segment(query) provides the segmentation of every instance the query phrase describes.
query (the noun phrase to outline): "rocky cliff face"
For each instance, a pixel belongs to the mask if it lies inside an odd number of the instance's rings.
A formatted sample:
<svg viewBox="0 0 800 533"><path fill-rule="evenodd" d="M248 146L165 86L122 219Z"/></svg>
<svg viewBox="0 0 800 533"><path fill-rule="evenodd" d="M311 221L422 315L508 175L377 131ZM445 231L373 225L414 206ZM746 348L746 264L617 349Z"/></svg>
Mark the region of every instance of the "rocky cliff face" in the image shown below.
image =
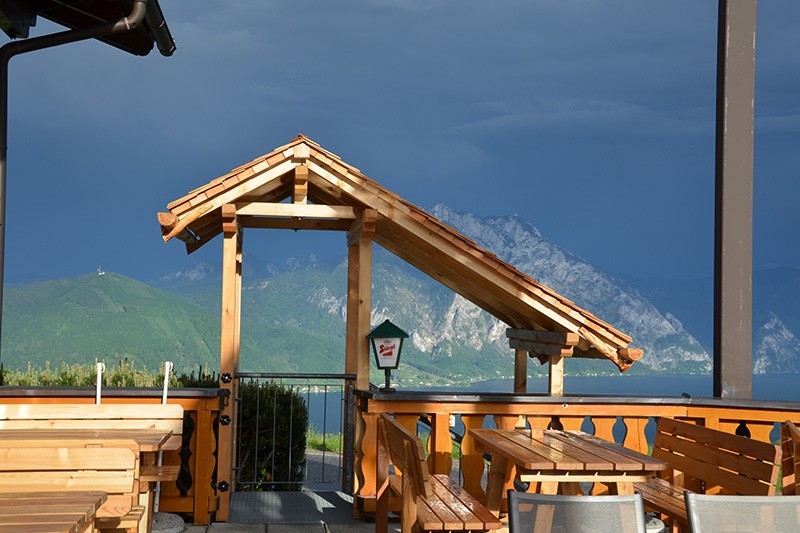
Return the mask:
<svg viewBox="0 0 800 533"><path fill-rule="evenodd" d="M670 315L663 315L649 302L625 284L599 271L583 260L545 239L535 227L516 216L483 218L467 213L460 213L442 205L436 205L429 211L437 218L458 230L515 267L555 290L633 337L633 345L645 349L645 357L636 364L658 371L680 371L682 366L696 370L710 370L710 357L700 345L684 328L678 319ZM508 349L502 337L504 327L491 318L482 327L483 338L494 340L499 338L502 350Z"/></svg>
<svg viewBox="0 0 800 533"><path fill-rule="evenodd" d="M756 335L757 345L753 354L754 373L800 373L800 341L774 313L769 313L769 320L761 325Z"/></svg>
<svg viewBox="0 0 800 533"><path fill-rule="evenodd" d="M543 238L537 229L518 217L483 218L456 211L438 204L429 210L432 214L505 260L633 337L635 346L645 349L645 357L634 366L639 370L664 371L709 371L711 358L675 316L661 314L653 305L625 284L599 271L584 261ZM412 356L425 364L457 368L475 364L481 368L481 377L508 376L513 369L512 354L504 334L507 326L463 298L385 252L377 251L374 259L372 324L388 318L411 332L411 341L416 353ZM324 282L315 291L310 302L341 318L345 316L344 291ZM583 371L614 371L613 364L582 361ZM347 266L343 263L336 269L343 271Z"/></svg>

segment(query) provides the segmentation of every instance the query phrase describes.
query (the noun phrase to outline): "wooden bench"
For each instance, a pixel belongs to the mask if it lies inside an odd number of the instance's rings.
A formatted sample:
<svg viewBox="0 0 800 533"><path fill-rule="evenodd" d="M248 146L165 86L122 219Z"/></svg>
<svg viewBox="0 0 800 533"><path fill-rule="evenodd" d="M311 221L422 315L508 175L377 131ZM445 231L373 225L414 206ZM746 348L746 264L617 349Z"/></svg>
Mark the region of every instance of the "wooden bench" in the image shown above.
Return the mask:
<svg viewBox="0 0 800 533"><path fill-rule="evenodd" d="M139 497L139 446L132 440L105 441L101 444L94 440L76 439L44 440L34 438L4 439L0 444L0 492L31 493L77 491L102 491L109 496L96 513L95 524L100 529L139 528L145 513L145 508L137 505Z"/></svg>
<svg viewBox="0 0 800 533"><path fill-rule="evenodd" d="M797 474L800 473L800 432L793 422L787 420L782 424L781 431L782 467L782 493L785 495L800 495L800 489L797 485Z"/></svg>
<svg viewBox="0 0 800 533"><path fill-rule="evenodd" d="M486 531L502 528L502 522L447 475L430 475L422 443L419 438L386 413L378 418L378 462L377 475L378 499L376 505L376 532L385 533L388 529L388 519L390 492L398 494L401 499L401 532L406 533L419 530L426 531ZM388 474L390 462L396 470L402 472L401 476Z"/></svg>
<svg viewBox="0 0 800 533"><path fill-rule="evenodd" d="M48 532L53 533L81 533L94 531L94 522L97 511L107 499L107 493L100 491L71 491L24 492L0 493L0 533Z"/></svg>
<svg viewBox="0 0 800 533"><path fill-rule="evenodd" d="M659 418L652 456L669 463L674 471L668 473L672 480L659 478L647 482L634 484L634 490L641 492L647 509L665 514L673 521L673 529L688 527L684 495L685 490L716 494L775 495L779 472L781 452L779 446L668 418Z"/></svg>
<svg viewBox="0 0 800 533"><path fill-rule="evenodd" d="M182 445L183 419L183 407L174 404L0 404L0 430L21 429L102 430L132 430L147 429L171 431L173 435L160 448L165 451L179 450ZM108 528L127 528L139 522L140 514L144 514L148 531L151 520L154 495L151 485L156 482L176 481L181 465L173 464L157 466L156 453L144 453L137 464L138 500L128 516L118 522L105 520L101 525Z"/></svg>

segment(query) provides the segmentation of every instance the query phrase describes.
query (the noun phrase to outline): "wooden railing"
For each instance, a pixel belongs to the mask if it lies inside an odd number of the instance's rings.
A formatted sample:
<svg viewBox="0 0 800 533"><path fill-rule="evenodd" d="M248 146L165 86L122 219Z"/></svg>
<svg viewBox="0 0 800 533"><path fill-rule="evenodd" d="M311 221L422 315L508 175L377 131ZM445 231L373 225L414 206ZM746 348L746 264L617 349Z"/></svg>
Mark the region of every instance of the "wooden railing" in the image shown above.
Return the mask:
<svg viewBox="0 0 800 533"><path fill-rule="evenodd" d="M484 495L481 480L485 466L484 457L476 451L467 429L494 424L502 429L514 427L584 429L600 437L644 453L648 452L648 434L654 435L655 425L653 418L663 416L689 420L708 427L732 433L745 434L762 441L779 442L780 436L778 425L785 420L800 421L800 403L744 401L701 398L675 398L572 396L557 397L490 393L462 395L406 392L382 393L358 392L364 427L364 438L357 445L357 473L359 484L357 510L370 513L374 508L375 482L376 418L381 412L393 413L398 420L410 429L415 430L420 415L425 415L432 425L428 442L429 466L432 473L450 473L452 463L450 458L454 445L453 429L463 436L461 444L461 469L464 488L479 499ZM452 419L460 420L457 428L450 428Z"/></svg>
<svg viewBox="0 0 800 533"><path fill-rule="evenodd" d="M167 403L182 405L185 413L182 449L164 453L163 464L181 464L181 470L177 481L161 484L159 511L191 514L195 525L205 525L210 523L212 514L217 510L219 500L216 479L217 426L222 398L218 389L171 389ZM83 387L71 388L43 387L0 387L0 404L41 403L95 403L95 389ZM161 403L162 389L106 388L103 392L102 403L114 404L139 403Z"/></svg>

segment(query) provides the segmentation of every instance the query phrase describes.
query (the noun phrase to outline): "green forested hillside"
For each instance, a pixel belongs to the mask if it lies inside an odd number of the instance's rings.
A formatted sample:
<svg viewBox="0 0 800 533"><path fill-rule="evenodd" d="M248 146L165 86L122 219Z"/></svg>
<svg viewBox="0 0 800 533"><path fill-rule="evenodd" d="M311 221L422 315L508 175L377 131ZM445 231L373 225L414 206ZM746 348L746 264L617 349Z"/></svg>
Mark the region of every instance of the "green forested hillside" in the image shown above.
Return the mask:
<svg viewBox="0 0 800 533"><path fill-rule="evenodd" d="M6 290L3 315L2 358L5 368L23 368L30 364L38 367L46 362L91 363L97 360L113 363L123 358L133 359L140 365L160 366L164 360L172 360L178 369L193 369L199 364L218 364L219 339L218 312L205 309L186 299L117 274L109 273L103 275L93 274L74 279L57 280Z"/></svg>

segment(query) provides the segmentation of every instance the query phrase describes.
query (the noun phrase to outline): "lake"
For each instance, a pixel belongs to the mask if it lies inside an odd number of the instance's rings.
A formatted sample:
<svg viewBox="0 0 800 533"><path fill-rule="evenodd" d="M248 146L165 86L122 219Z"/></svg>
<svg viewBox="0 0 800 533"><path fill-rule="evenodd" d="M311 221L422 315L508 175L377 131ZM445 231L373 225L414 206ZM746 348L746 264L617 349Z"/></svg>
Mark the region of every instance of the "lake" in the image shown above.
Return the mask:
<svg viewBox="0 0 800 533"><path fill-rule="evenodd" d="M713 379L711 375L623 375L609 376L564 376L564 389L566 394L593 394L623 396L681 397L683 393L696 397L712 397ZM768 374L753 376L753 400L800 402L800 374ZM339 432L341 427L341 407L344 399L340 392L326 394L320 393L308 395L310 424L318 431ZM452 388L432 387L424 390L445 391L449 393L470 392L512 392L514 380L504 379L479 382L467 387ZM528 393L547 393L547 378L528 378Z"/></svg>
<svg viewBox="0 0 800 533"><path fill-rule="evenodd" d="M700 397L711 397L713 393L713 375L623 375L609 376L564 376L564 390L566 394L596 394L625 396L629 395L640 396L678 397L684 393ZM800 374L765 374L753 376L753 400L800 401ZM513 379L480 382L460 390L475 392L504 392L513 390ZM528 378L528 393L547 393L547 378Z"/></svg>

